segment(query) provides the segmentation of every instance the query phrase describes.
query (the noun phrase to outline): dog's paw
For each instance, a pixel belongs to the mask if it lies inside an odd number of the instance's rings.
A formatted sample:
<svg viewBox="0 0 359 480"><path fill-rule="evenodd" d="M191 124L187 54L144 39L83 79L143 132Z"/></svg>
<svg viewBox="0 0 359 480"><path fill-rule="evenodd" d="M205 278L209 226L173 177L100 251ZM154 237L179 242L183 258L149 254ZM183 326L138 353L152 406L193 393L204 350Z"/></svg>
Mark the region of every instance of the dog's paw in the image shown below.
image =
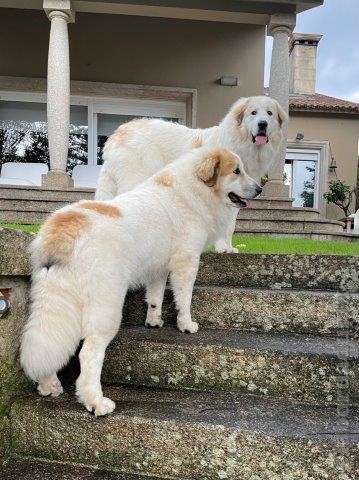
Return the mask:
<svg viewBox="0 0 359 480"><path fill-rule="evenodd" d="M56 380L40 382L37 388L38 393L43 396L48 396L57 397L63 393L63 388L60 381L57 378Z"/></svg>
<svg viewBox="0 0 359 480"><path fill-rule="evenodd" d="M148 315L145 322L145 326L148 328L159 328L163 327L164 323L164 322L160 316L153 317L149 316Z"/></svg>
<svg viewBox="0 0 359 480"><path fill-rule="evenodd" d="M94 414L96 417L100 416L104 416L109 414L113 412L115 410L116 404L110 399L106 397L102 397L102 398L96 405L94 410Z"/></svg>
<svg viewBox="0 0 359 480"><path fill-rule="evenodd" d="M177 328L183 333L195 333L198 331L199 327L198 323L191 320L186 320L178 319L177 322Z"/></svg>
<svg viewBox="0 0 359 480"><path fill-rule="evenodd" d="M222 253L233 253L235 254L239 252L239 250L235 247L229 247Z"/></svg>
<svg viewBox="0 0 359 480"><path fill-rule="evenodd" d="M238 253L238 249L234 247L230 244L226 242L222 241L218 241L215 245L215 252L218 253Z"/></svg>

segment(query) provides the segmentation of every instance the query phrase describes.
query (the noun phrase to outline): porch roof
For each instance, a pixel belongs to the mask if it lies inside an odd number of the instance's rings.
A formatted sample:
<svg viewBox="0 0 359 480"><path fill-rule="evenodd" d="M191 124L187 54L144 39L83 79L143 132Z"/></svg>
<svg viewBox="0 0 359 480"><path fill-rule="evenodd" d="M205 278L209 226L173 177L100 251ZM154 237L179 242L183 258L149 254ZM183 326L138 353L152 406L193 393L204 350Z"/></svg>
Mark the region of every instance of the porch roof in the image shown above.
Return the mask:
<svg viewBox="0 0 359 480"><path fill-rule="evenodd" d="M74 10L78 12L120 14L189 19L265 25L269 23L270 15L278 13L299 13L321 5L325 0L72 0ZM26 9L43 9L42 0L0 0L0 7Z"/></svg>

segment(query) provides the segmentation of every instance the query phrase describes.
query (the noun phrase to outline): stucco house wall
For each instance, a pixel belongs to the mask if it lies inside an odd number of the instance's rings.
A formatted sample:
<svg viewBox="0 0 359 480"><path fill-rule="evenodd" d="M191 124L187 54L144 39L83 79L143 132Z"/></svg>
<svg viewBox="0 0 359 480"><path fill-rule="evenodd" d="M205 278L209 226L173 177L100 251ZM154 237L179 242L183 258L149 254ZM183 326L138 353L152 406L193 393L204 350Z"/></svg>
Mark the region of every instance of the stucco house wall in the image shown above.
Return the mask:
<svg viewBox="0 0 359 480"><path fill-rule="evenodd" d="M338 115L332 114L298 112L290 111L289 135L289 139L295 139L298 132L304 133L304 140L326 140L330 141L331 153L337 164L336 174L339 179L345 181L349 186L353 187L356 183L358 150L359 128L359 120L358 115ZM337 219L343 218L343 213L339 208L334 205L327 205L327 217ZM329 172L328 181L337 178L333 172Z"/></svg>
<svg viewBox="0 0 359 480"><path fill-rule="evenodd" d="M238 97L263 93L265 26L116 15L83 13L77 13L75 23L69 25L71 80L77 80L197 88L198 95L197 125L201 127L211 126L220 120L226 110ZM2 9L0 19L0 43L7 46L7 50L0 63L0 75L46 78L47 59L50 23L43 11ZM220 86L217 81L222 75L240 76L240 84L237 88Z"/></svg>

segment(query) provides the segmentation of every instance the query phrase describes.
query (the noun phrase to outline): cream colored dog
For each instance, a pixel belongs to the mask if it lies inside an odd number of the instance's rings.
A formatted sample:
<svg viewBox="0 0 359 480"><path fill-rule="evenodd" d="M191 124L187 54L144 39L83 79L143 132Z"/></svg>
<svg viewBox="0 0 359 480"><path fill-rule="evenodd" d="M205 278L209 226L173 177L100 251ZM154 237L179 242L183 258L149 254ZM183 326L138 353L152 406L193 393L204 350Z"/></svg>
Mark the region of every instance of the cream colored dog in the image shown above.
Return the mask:
<svg viewBox="0 0 359 480"><path fill-rule="evenodd" d="M101 200L113 199L116 195L129 190L165 166L193 148L203 145L212 148L225 148L234 152L241 156L247 173L259 183L261 177L267 173L275 159L282 137L282 126L287 120L287 116L276 100L266 96L243 98L236 102L219 125L206 129L192 129L185 126L160 120L135 120L120 126L106 142L103 155L104 163L101 172L95 198ZM223 231L215 243L217 252L238 252L232 245L232 237L235 227L237 212L230 207L225 213L227 220Z"/></svg>
<svg viewBox="0 0 359 480"><path fill-rule="evenodd" d="M169 274L178 311L177 326L181 332L197 332L198 324L191 319L190 309L193 286L198 270L200 254L211 243L223 227L224 212L229 208L236 210L245 204L247 199L256 197L261 190L257 183L247 175L238 156L227 151L202 148L192 151L175 162L170 164L138 187L109 201L82 201L55 212L43 225L32 245L32 264L31 313L23 332L21 344L21 363L28 377L37 382L39 394L57 396L63 391L56 374L74 353L81 339L83 344L80 354L81 372L76 385L78 400L97 416L113 412L115 405L113 401L103 396L100 379L106 347L119 330L124 299L128 289L144 284L147 290L146 297L148 308L146 322L148 326L162 326L161 309L166 280Z"/></svg>

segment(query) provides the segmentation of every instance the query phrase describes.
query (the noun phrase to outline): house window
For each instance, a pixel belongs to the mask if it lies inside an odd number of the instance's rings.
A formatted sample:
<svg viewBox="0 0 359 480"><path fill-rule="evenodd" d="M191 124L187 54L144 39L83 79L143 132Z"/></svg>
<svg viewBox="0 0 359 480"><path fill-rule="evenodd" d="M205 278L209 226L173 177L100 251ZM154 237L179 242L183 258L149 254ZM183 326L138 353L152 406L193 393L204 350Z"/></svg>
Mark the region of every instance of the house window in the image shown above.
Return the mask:
<svg viewBox="0 0 359 480"><path fill-rule="evenodd" d="M121 124L136 118L162 118L176 122L185 123L186 113L186 104L182 102L163 100L124 99L116 98L96 98L76 96L71 96L69 148L67 169L70 173L74 166L84 164L93 165L102 164L102 148L109 135ZM46 105L46 95L14 92L0 92L0 163L11 162L32 162L49 164Z"/></svg>
<svg viewBox="0 0 359 480"><path fill-rule="evenodd" d="M47 130L46 103L40 102L0 101L0 158L2 163L11 162L20 162L43 163L49 164L49 156ZM68 168L70 172L75 165L87 163L88 138L87 115L87 108L83 106L71 106L70 111L70 128L69 143Z"/></svg>
<svg viewBox="0 0 359 480"><path fill-rule="evenodd" d="M288 149L286 154L285 169L285 183L290 187L290 196L294 198L293 207L301 207L318 208L319 197L318 193L319 189L319 166L320 156L319 151L311 150L302 150Z"/></svg>

